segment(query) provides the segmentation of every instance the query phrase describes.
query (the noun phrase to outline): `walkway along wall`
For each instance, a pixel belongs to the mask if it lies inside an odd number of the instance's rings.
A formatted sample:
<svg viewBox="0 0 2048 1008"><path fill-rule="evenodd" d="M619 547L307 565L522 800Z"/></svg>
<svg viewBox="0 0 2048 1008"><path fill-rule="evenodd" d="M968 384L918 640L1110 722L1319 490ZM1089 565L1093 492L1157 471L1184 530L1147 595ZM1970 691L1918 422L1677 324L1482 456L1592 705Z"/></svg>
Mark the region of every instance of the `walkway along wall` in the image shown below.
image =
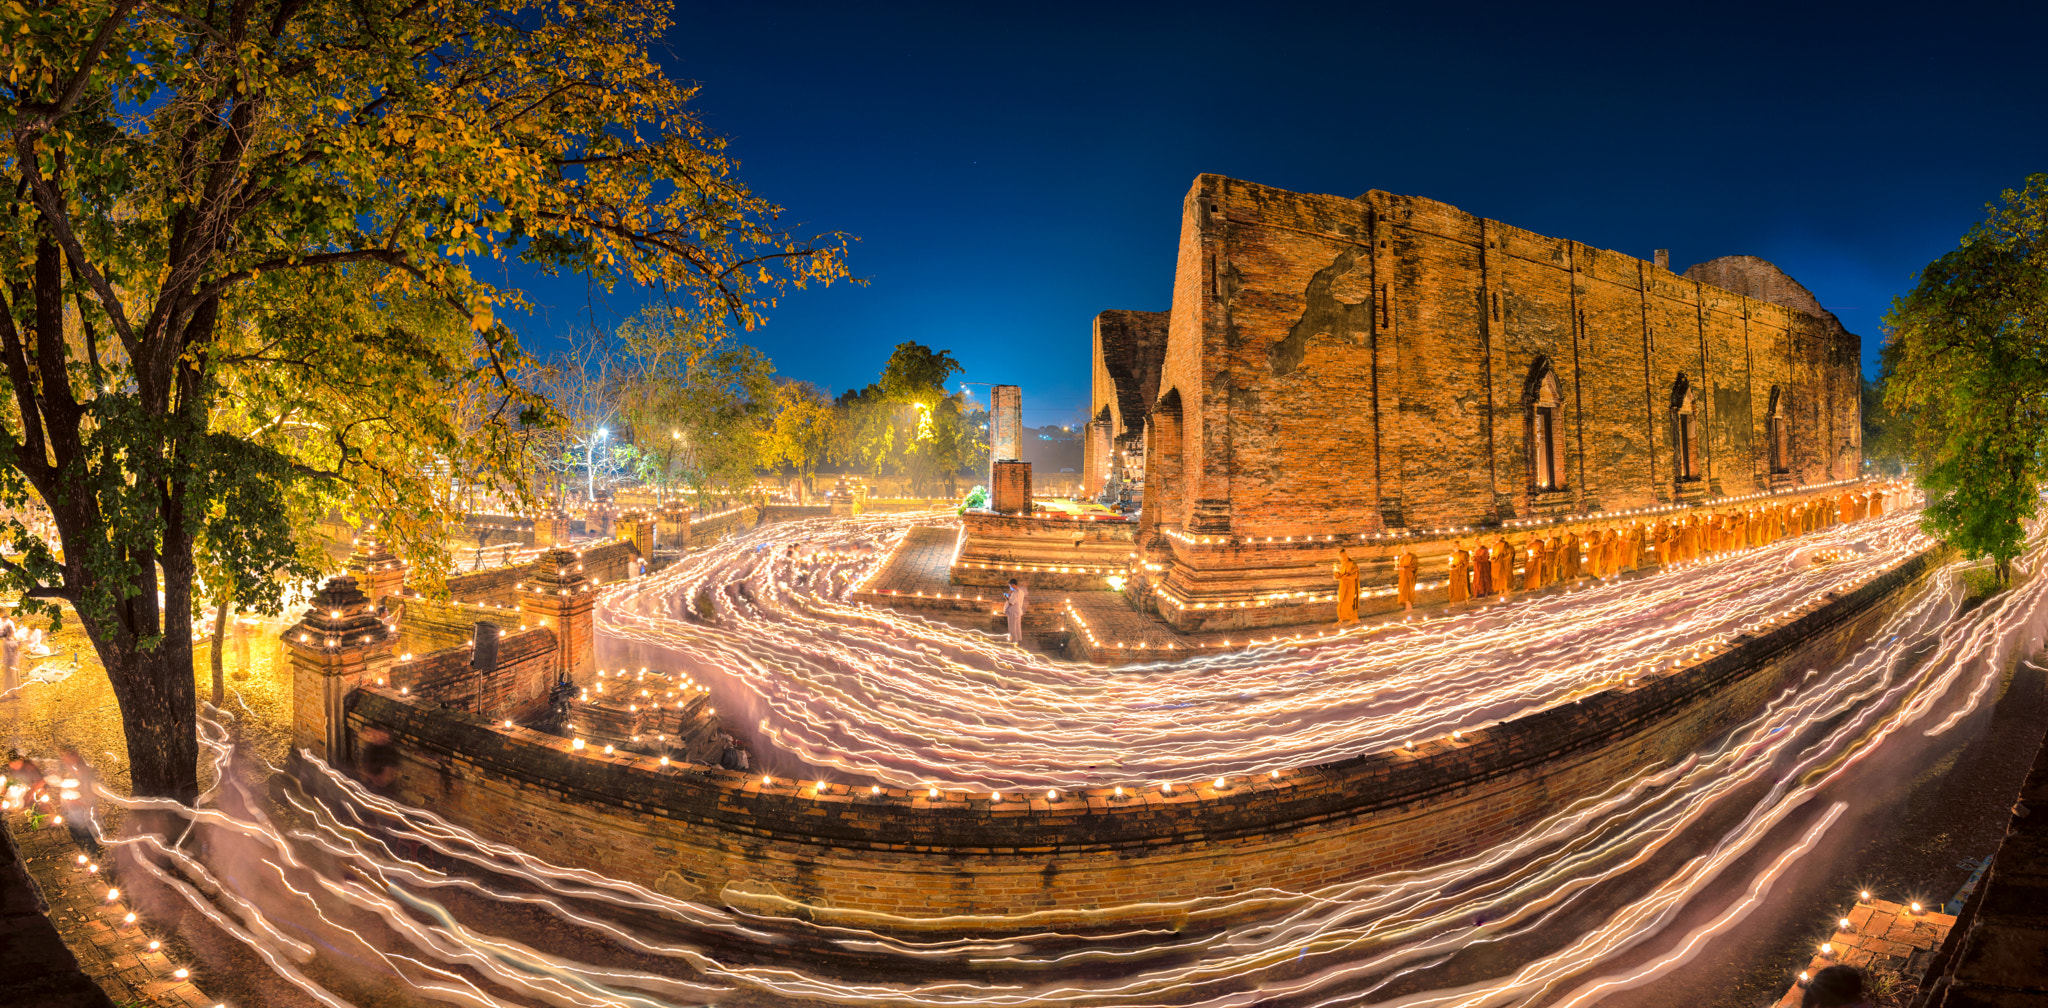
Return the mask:
<svg viewBox="0 0 2048 1008"><path fill-rule="evenodd" d="M832 784L761 778L699 765L660 766L650 758L572 750L571 742L372 686L359 690L347 718L356 737L372 726L390 731L401 751L395 795L554 862L629 878L682 898L714 900L872 926L1029 927L1025 912L1110 910L1121 918L1169 923L1185 910L1162 904L1271 886L1303 891L1376 872L1468 855L1510 837L1567 805L1684 755L1754 713L1807 668L1839 662L1895 609L1940 560L1930 551L1844 595L1818 598L1800 616L1729 651L1529 716L1466 733L1463 743L1442 739L1266 777L1234 778L1220 791L1207 783L1128 789L1121 800L1106 789L1004 797L889 789L875 795Z"/></svg>

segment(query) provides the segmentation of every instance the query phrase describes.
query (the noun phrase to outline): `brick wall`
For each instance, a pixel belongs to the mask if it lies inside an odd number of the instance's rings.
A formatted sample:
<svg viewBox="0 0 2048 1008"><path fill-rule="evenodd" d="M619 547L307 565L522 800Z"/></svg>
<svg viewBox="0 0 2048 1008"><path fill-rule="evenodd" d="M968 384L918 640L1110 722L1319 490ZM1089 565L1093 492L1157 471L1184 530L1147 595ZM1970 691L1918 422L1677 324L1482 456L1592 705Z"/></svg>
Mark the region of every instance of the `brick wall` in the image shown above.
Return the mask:
<svg viewBox="0 0 2048 1008"><path fill-rule="evenodd" d="M1149 921L1173 915L1158 903L1272 886L1303 890L1387 869L1432 863L1481 851L1573 801L1691 752L1702 742L1752 714L1808 667L1836 662L1878 625L1937 564L1931 552L1732 651L1507 723L1398 750L1234 782L1221 792L1206 782L1187 782L1168 795L1144 786L1121 800L1107 790L1009 795L1003 804L953 791L934 801L921 790L867 790L748 776L698 765L660 766L647 757L572 751L568 741L372 688L361 691L350 716L352 728L383 727L400 741L398 795L551 861L633 879L680 897L748 902L747 891L808 904L820 921L871 912L916 917L1122 907L1122 916Z"/></svg>
<svg viewBox="0 0 2048 1008"><path fill-rule="evenodd" d="M1146 526L1204 535L1255 537L1477 528L1533 517L1601 515L1835 481L1860 475L1859 339L1829 319L1685 278L1642 260L1480 218L1436 201L1372 191L1356 199L1299 193L1203 174L1185 200L1160 403L1178 398L1182 415L1170 459L1147 448ZM1692 480L1677 477L1674 392L1683 374L1697 431ZM1551 411L1557 486L1538 486L1534 432L1539 404ZM1773 389L1779 390L1792 453L1781 474L1773 472L1767 436ZM1790 300L1782 284L1757 289Z"/></svg>
<svg viewBox="0 0 2048 1008"><path fill-rule="evenodd" d="M517 586L533 576L538 560L527 563L452 575L446 581L449 596L458 602L516 608L518 596ZM580 558L586 575L605 584L635 576L640 552L631 541L611 540L595 545L568 547Z"/></svg>
<svg viewBox="0 0 2048 1008"><path fill-rule="evenodd" d="M523 720L545 713L556 676L558 640L553 630L535 627L521 632L516 623L502 628L496 667L487 673L473 667L474 648L464 644L392 663L388 688L408 690L411 695L494 720Z"/></svg>
<svg viewBox="0 0 2048 1008"><path fill-rule="evenodd" d="M1093 322L1094 367L1092 375L1090 417L1110 419L1110 437L1142 433L1144 422L1158 396L1166 351L1170 313L1112 310L1099 313Z"/></svg>

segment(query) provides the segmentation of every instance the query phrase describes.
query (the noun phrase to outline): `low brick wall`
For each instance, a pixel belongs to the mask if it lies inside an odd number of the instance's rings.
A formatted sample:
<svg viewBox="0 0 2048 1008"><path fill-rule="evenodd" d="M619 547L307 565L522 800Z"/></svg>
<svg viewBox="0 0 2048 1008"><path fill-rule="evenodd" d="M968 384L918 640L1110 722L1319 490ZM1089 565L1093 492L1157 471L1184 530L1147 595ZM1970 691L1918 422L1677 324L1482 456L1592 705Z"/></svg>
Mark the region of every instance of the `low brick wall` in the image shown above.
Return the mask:
<svg viewBox="0 0 2048 1008"><path fill-rule="evenodd" d="M392 663L388 687L457 710L463 710L494 721L505 719L523 720L546 712L559 661L556 635L552 630L538 627L520 631L515 623L502 630L496 667L487 673L472 667L474 649L467 643Z"/></svg>
<svg viewBox="0 0 2048 1008"><path fill-rule="evenodd" d="M516 608L518 597L517 586L532 577L540 560L526 563L452 575L445 581L450 598L461 603ZM580 558L587 576L606 584L636 576L639 551L631 541L611 540L603 543L572 548Z"/></svg>
<svg viewBox="0 0 2048 1008"><path fill-rule="evenodd" d="M1223 791L1194 781L1165 794L1151 787L1070 792L1010 794L1003 803L954 791L930 800L922 790L885 789L878 796L836 785L759 778L697 765L660 766L649 758L571 750L569 742L374 688L358 692L349 723L388 729L400 741L399 796L550 860L629 878L681 897L801 902L810 916L912 928L916 918L987 914L945 927L1021 927L1001 914L1109 908L1134 921L1172 918L1162 903L1269 886L1303 890L1392 868L1422 865L1481 851L1572 802L1692 752L1705 740L1750 716L1809 667L1837 662L1880 623L1938 563L1931 551L1843 596L1818 600L1803 616L1733 650L1523 718L1470 732L1460 744L1443 739L1266 777L1239 778Z"/></svg>

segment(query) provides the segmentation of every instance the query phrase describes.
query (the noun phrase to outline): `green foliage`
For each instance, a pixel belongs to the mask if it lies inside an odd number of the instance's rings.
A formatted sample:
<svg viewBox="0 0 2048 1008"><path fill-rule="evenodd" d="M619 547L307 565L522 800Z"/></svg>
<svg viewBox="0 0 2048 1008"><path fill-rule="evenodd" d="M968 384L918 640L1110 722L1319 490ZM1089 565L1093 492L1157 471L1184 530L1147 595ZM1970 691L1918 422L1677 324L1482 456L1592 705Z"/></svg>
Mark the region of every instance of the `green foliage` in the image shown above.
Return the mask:
<svg viewBox="0 0 2048 1008"><path fill-rule="evenodd" d="M1889 370L1887 365L1876 379L1867 378L1862 379L1860 401L1861 442L1864 458L1877 475L1896 477L1904 474L1910 451L1909 428L1885 406L1884 387Z"/></svg>
<svg viewBox="0 0 2048 1008"><path fill-rule="evenodd" d="M1992 557L2003 569L2020 553L2024 522L2036 514L2048 435L2042 408L2048 401L2048 175L2036 174L2019 190L2008 190L1954 250L1926 266L1914 291L1896 301L1887 319L1885 404L1906 445L1919 482L1929 497L1924 527L1971 557Z"/></svg>
<svg viewBox="0 0 2048 1008"><path fill-rule="evenodd" d="M648 54L670 25L668 4L652 0L596 0L576 5L385 0L248 0L242 2L78 0L0 8L5 190L0 206L0 503L45 502L64 541L61 560L14 524L3 531L22 553L0 569L27 600L74 603L121 701L137 793L189 799L197 792L189 620L200 576L250 599L272 601L311 564L294 524L338 500L433 568L442 521L478 486L528 494L528 435L557 421L552 405L517 379L527 362L496 314L524 299L484 279L511 257L608 286L621 278L662 290L674 305L664 326L710 348L720 332L757 325L780 291L844 277L843 239L796 240L776 227L778 210L735 180L721 140L703 131L682 88ZM727 370L766 375L741 352Z"/></svg>
<svg viewBox="0 0 2048 1008"><path fill-rule="evenodd" d="M928 408L947 397L944 384L952 375L964 372L964 368L946 351L935 351L915 342L907 341L897 345L882 372L878 387L884 397L891 401Z"/></svg>

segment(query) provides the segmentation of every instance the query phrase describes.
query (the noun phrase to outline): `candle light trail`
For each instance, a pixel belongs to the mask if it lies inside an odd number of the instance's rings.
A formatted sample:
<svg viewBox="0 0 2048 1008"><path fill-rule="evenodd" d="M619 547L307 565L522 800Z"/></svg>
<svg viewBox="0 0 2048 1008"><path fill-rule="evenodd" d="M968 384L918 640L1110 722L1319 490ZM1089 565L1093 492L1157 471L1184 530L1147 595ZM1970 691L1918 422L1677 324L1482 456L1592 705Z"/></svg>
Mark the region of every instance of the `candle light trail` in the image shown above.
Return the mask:
<svg viewBox="0 0 2048 1008"><path fill-rule="evenodd" d="M1830 832L1875 752L1937 745L1968 721L2017 649L2041 640L2048 603L2037 534L2013 589L1964 614L1956 564L1935 572L1847 659L1796 678L1745 721L1695 752L1530 823L1520 834L1470 856L1301 891L1267 888L1146 906L1177 927L1117 925L1131 906L1037 914L1000 938L890 929L886 914L744 910L777 904L678 899L595 871L559 867L367 790L309 757L318 793L288 795L292 823L275 825L258 813L114 799L180 815L215 848L233 842L264 851L252 871L212 872L183 847L132 837L136 864L317 1002L339 1006L347 979L301 958L315 940L360 943L379 967L434 1000L458 1004L653 1005L801 1001L864 1006L1119 1006L1384 1003L1412 1006L1581 1005L1668 973L1735 925ZM1680 571L1424 619L1392 630L1270 645L1257 652L1101 670L1021 655L976 632L856 605L843 598L879 561L862 551L822 558L805 587L742 541L658 578L605 590L605 627L640 646L668 648L735 710L756 704L771 739L834 771L835 794L861 774L955 799L1068 792L1099 779L1077 763L1128 738L1133 753L1109 773L1126 792L1180 779L1197 801L1216 778L1235 788L1286 786L1292 768L1336 755L1472 739L1486 725L1724 650L1741 635L1763 633L1825 592L1848 592L1924 545L1905 517L1824 531L1844 559L1811 568L1767 547ZM536 909L556 920L561 941L535 944L496 933L492 907ZM665 624L665 597L693 598L699 586L720 594L718 624ZM223 729L202 721L202 741L220 766L235 757ZM617 951L598 963L577 955L593 939ZM901 530L876 520L853 528L878 540ZM1208 741L1190 729L1205 717L1227 726ZM774 774L800 801L819 788ZM833 724L804 726L800 719L830 709ZM1267 747L1250 728L1261 718L1273 724Z"/></svg>

